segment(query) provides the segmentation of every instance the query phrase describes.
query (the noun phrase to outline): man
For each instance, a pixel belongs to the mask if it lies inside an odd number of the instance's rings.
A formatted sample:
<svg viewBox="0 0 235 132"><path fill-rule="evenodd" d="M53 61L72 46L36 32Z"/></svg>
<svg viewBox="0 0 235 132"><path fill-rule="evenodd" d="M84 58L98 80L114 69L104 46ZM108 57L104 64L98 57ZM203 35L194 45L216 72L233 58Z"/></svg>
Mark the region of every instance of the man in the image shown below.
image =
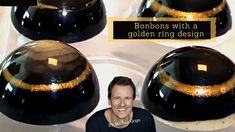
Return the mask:
<svg viewBox="0 0 235 132"><path fill-rule="evenodd" d="M151 114L147 111L139 108L133 107L134 100L136 95L136 89L134 84L130 78L122 76L117 76L112 80L108 87L108 99L109 105L112 107L105 109L101 110L92 115L88 120L86 124L86 132L115 132L119 131L124 132L156 132L154 120Z"/></svg>

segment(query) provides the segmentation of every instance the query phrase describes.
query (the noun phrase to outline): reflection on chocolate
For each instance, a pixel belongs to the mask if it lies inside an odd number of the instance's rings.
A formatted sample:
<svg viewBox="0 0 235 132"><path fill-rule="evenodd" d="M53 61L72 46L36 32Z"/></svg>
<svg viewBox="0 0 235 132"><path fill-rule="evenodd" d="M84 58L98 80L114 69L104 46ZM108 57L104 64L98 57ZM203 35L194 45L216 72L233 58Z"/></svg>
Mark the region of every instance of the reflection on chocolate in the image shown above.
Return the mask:
<svg viewBox="0 0 235 132"><path fill-rule="evenodd" d="M229 7L226 1L227 0L175 0L143 0L143 1L139 9L139 11L138 16L143 17L163 17L184 18L188 18L193 20L195 19L196 20L202 18L210 18L215 17L216 19L216 36L219 36L224 34L229 30L231 29L232 23L231 15Z"/></svg>
<svg viewBox="0 0 235 132"><path fill-rule="evenodd" d="M37 6L16 6L12 8L11 15L12 22L14 26L20 33L29 38L34 40L43 39L50 39L62 41L67 42L73 42L85 40L90 38L96 35L102 31L106 24L106 16L104 4L101 0L84 0L80 1L76 0L38 0Z"/></svg>
<svg viewBox="0 0 235 132"><path fill-rule="evenodd" d="M209 120L224 119L235 113L235 68L233 62L228 58L222 54L212 49L198 46L194 46L192 47L184 47L171 51L158 61L150 70L145 80L142 95L142 100L145 107L158 117L164 120L174 122L181 122L204 121Z"/></svg>
<svg viewBox="0 0 235 132"><path fill-rule="evenodd" d="M50 40L41 40L29 43L17 49L7 56L1 64L0 75L0 111L7 116L18 121L31 124L45 125L65 123L71 121L81 118L91 112L96 106L99 100L99 89L97 77L91 65L79 51L72 47L64 43Z"/></svg>

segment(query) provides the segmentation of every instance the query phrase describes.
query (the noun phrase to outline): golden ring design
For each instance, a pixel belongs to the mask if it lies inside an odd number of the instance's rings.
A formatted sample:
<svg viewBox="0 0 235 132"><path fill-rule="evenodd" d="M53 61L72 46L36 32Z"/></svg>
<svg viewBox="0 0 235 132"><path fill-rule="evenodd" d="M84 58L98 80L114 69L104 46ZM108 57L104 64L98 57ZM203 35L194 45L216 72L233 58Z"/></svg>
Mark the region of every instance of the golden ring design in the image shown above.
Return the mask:
<svg viewBox="0 0 235 132"><path fill-rule="evenodd" d="M188 12L176 10L177 9L172 9L159 3L155 1L151 3L150 9L155 12L161 12L174 17L181 18L206 18L214 16L220 12L224 9L226 4L226 0L223 0L218 6L210 10L201 12Z"/></svg>
<svg viewBox="0 0 235 132"><path fill-rule="evenodd" d="M219 96L226 93L235 88L235 74L227 81L223 83L215 85L208 86L192 85L186 84L178 81L169 76L163 69L158 66L158 78L161 83L162 84L176 91L192 96L202 97Z"/></svg>
<svg viewBox="0 0 235 132"><path fill-rule="evenodd" d="M32 84L26 83L21 80L14 77L8 70L9 69L4 69L2 72L4 77L10 84L22 89L26 90L35 91L33 92L42 91L51 91L55 92L59 90L66 89L71 89L78 85L85 80L86 80L91 73L90 65L86 64L86 68L84 70L80 75L80 76L75 78L75 79L68 81L69 82L59 83L45 84Z"/></svg>

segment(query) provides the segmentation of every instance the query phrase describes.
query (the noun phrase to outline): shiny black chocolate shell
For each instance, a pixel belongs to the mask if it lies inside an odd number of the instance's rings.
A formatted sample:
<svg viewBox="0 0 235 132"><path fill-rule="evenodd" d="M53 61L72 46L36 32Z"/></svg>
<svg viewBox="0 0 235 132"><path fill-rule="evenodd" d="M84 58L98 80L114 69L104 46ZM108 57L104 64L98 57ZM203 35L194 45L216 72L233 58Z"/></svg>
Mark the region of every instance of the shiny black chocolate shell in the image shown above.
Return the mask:
<svg viewBox="0 0 235 132"><path fill-rule="evenodd" d="M224 34L229 30L232 28L232 21L230 9L228 4L226 0L143 0L141 4L139 9L138 16L143 17L157 17L155 18L162 17L183 18L188 18L188 17L192 18L196 20L200 20L200 18L211 18L215 17L216 19L216 36L219 36Z"/></svg>
<svg viewBox="0 0 235 132"><path fill-rule="evenodd" d="M102 0L81 0L83 1L77 0L37 0L38 2L37 6L18 6L12 7L11 15L11 19L14 26L20 33L29 38L33 40L44 39L50 39L57 40L69 43L78 41L82 41L90 38L96 35L102 31L106 24L106 13L104 5Z"/></svg>
<svg viewBox="0 0 235 132"><path fill-rule="evenodd" d="M85 57L76 49L64 43L51 40L40 40L28 43L18 48L5 58L1 64L0 71L0 112L12 119L29 124L44 125L59 124L69 122L83 117L91 112L96 106L99 100L99 87L96 75L92 67Z"/></svg>
<svg viewBox="0 0 235 132"><path fill-rule="evenodd" d="M150 70L145 80L142 92L142 100L145 107L158 117L165 120L177 122L188 121L201 121L218 119L222 119L234 114L235 112L235 67L232 61L224 55L213 49L197 46L190 47L185 47L174 50L168 53L159 60Z"/></svg>

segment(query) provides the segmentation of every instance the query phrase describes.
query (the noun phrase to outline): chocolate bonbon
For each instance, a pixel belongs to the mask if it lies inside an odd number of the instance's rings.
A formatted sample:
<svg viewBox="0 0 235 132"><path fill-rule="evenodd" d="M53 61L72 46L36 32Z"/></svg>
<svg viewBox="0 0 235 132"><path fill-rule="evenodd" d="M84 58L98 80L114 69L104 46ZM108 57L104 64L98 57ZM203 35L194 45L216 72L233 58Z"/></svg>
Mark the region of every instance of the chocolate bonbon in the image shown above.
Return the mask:
<svg viewBox="0 0 235 132"><path fill-rule="evenodd" d="M0 75L0 111L5 115L15 120L29 124L44 125L61 124L79 119L90 113L96 106L99 100L99 87L96 75L91 65L81 52L69 45L57 41L47 40L41 40L28 43L18 48L6 57L1 64Z"/></svg>

